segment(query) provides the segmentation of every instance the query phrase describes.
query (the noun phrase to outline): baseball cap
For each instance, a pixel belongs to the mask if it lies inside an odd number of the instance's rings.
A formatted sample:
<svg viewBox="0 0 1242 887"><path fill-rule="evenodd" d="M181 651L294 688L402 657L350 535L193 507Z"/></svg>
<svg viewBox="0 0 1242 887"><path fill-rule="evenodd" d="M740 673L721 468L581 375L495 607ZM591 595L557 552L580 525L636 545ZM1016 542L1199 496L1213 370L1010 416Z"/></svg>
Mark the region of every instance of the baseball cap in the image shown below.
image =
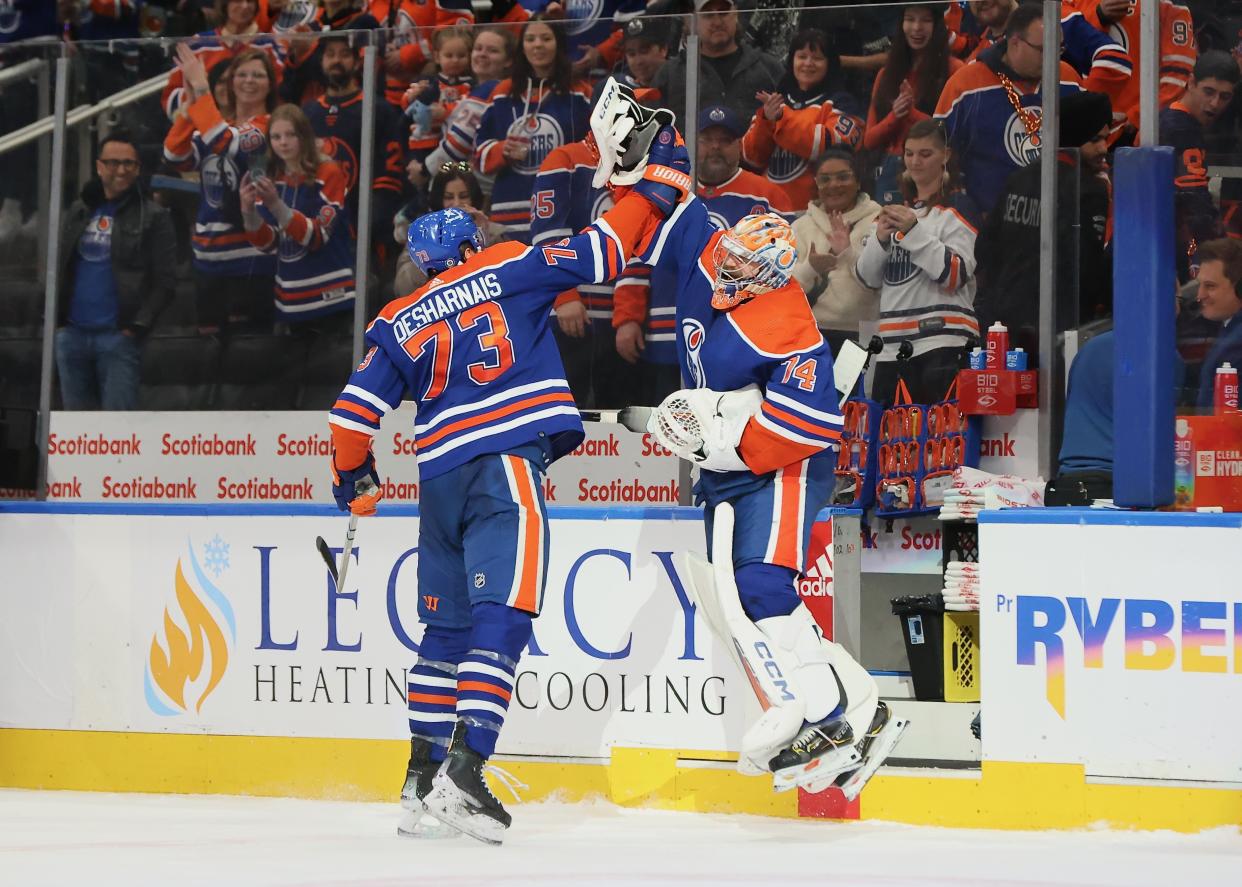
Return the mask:
<svg viewBox="0 0 1242 887"><path fill-rule="evenodd" d="M639 39L658 45L668 46L671 38L671 19L658 17L644 18L636 18L627 23L624 30L624 40Z"/></svg>
<svg viewBox="0 0 1242 887"><path fill-rule="evenodd" d="M733 135L740 138L745 134L746 128L732 110L724 106L714 105L703 109L698 116L698 131L702 131L710 127L723 127Z"/></svg>
<svg viewBox="0 0 1242 887"><path fill-rule="evenodd" d="M696 12L702 11L709 3L718 2L722 2L722 0L696 0L694 7ZM737 5L731 0L723 0L729 7L734 7Z"/></svg>

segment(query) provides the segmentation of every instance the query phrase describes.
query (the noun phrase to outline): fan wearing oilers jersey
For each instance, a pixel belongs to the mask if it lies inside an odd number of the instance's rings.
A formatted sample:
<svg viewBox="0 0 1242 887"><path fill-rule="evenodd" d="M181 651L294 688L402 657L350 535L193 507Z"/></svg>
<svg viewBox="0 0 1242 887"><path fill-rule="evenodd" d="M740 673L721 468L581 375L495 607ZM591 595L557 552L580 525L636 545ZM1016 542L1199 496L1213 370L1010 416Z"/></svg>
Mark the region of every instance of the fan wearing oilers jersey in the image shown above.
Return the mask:
<svg viewBox="0 0 1242 887"><path fill-rule="evenodd" d="M401 803L409 811L398 832L415 837L432 829L420 820L425 808L438 822L488 843L500 843L511 818L485 784L483 769L495 748L513 688L517 664L542 603L549 543L541 477L547 466L579 445L585 436L548 323L553 299L566 289L613 279L690 187L687 176L647 162L628 195L580 234L535 247L507 241L487 248L470 215L453 208L424 215L411 225L407 241L411 257L430 277L426 285L386 306L367 329L368 352L331 410L333 490L339 506L361 516L375 512L379 479L371 444L381 420L408 393L418 404L415 434L420 482L418 608L425 630L408 688L411 752ZM618 126L607 128L600 151L642 155L665 118L653 117L636 127L627 106L610 102L600 113L613 115Z"/></svg>
<svg viewBox="0 0 1242 887"><path fill-rule="evenodd" d="M752 683L763 712L743 737L738 766L744 774L771 774L777 791L800 786L816 791L835 783L853 798L895 744L905 724L891 717L870 675L839 646L825 639L796 591L795 581L804 568L812 523L832 492L834 453L842 428L829 349L817 329L805 295L791 274L798 254L789 223L774 214L749 215L724 232L714 228L700 199L680 204L640 258L663 271L673 267L677 280L677 344L682 373L695 387L675 392L652 412L647 426L663 446L700 468L694 496L704 506L711 565L689 557L687 575L702 613ZM656 141L676 138L671 128L661 131Z"/></svg>

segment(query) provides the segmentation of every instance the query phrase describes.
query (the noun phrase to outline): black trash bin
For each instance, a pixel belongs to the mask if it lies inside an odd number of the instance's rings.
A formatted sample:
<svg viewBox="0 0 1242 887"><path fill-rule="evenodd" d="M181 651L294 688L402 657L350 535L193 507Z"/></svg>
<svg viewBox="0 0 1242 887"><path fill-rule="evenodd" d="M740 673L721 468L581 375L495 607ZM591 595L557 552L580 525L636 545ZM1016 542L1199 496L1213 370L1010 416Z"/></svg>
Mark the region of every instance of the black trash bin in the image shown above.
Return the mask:
<svg viewBox="0 0 1242 887"><path fill-rule="evenodd" d="M943 596L939 593L924 595L898 597L891 600L892 612L900 618L916 699L920 701L944 701L943 636L944 609Z"/></svg>

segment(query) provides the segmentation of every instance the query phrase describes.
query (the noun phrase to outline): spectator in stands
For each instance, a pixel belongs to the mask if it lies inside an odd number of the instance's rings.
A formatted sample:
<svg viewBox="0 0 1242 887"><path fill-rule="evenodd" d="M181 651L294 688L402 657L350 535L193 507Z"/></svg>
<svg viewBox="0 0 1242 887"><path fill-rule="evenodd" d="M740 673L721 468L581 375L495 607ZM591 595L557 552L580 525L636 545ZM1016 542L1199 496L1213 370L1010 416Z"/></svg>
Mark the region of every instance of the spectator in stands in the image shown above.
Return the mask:
<svg viewBox="0 0 1242 887"><path fill-rule="evenodd" d="M882 207L860 188L856 156L840 149L830 149L818 160L814 172L819 196L808 205L807 212L792 224L798 248L798 259L793 274L807 293L819 328L835 354L846 340L860 341L860 324L873 326L878 317L878 293L861 282L854 272L863 241L872 227Z"/></svg>
<svg viewBox="0 0 1242 887"><path fill-rule="evenodd" d="M949 35L940 4L910 4L903 7L901 24L891 43L884 66L878 74L871 99L863 144L866 149L884 154L874 190L877 195L896 195L906 134L914 123L931 118L949 77L964 65L949 54Z"/></svg>
<svg viewBox="0 0 1242 887"><path fill-rule="evenodd" d="M471 71L476 85L451 111L442 128L442 136L439 146L421 162L417 160L410 160L410 172L414 179L421 181L424 175L435 175L449 162L467 162L471 160L479 123L499 82L508 75L515 49L514 37L506 27L481 27L474 30L474 42L471 53ZM490 193L493 177L479 173L478 177L485 193Z"/></svg>
<svg viewBox="0 0 1242 887"><path fill-rule="evenodd" d="M228 95L229 118L225 118L215 102L203 60L182 43L176 47L185 77L188 103L176 115L164 143L165 160L182 171L198 170L200 181L200 200L193 238L193 262L199 330L204 333L217 333L225 324L269 327L275 258L258 251L246 236L240 212L239 189L243 175L255 161L264 162L268 116L275 105L275 70L269 54L260 48L244 51L235 58L222 78Z"/></svg>
<svg viewBox="0 0 1242 887"><path fill-rule="evenodd" d="M91 102L96 102L134 83L138 78L139 56L139 17L141 4L135 0L109 0L104 2L69 4L65 25L68 34L73 40L85 43L78 48L86 66L85 86Z"/></svg>
<svg viewBox="0 0 1242 887"><path fill-rule="evenodd" d="M1040 5L1027 3L1013 12L1008 19L1006 39L980 54L976 64L967 64L949 78L936 109L935 117L944 121L948 137L964 175L966 191L978 207L994 207L1009 175L1038 158L1041 98L1039 92L1045 36ZM1080 78L1071 65L1061 62L1061 95L1081 91Z"/></svg>
<svg viewBox="0 0 1242 887"><path fill-rule="evenodd" d="M259 21L260 0L216 0L214 7L222 24L212 30L201 33L188 45L199 57L204 68L209 71L222 63L231 63L239 54L254 49L261 49L269 53L273 65L274 77L271 86L274 96L278 83L278 78L284 62L283 52L278 42L269 36L263 36L271 24ZM193 97L185 93L184 61L180 67L173 70L161 96L162 107L170 119L186 104L193 101ZM179 61L184 58L178 50Z"/></svg>
<svg viewBox="0 0 1242 887"><path fill-rule="evenodd" d="M699 107L723 105L743 120L749 120L759 104L756 94L775 90L782 76L782 66L776 59L741 42L737 10L732 0L695 0L695 27L700 40ZM687 75L685 54L667 62L656 77L654 85L661 93L660 103L682 119L685 113Z"/></svg>
<svg viewBox="0 0 1242 887"><path fill-rule="evenodd" d="M590 3L566 2L542 0L525 0L524 6L532 11L554 13L559 9L564 17L569 55L573 65L574 79L588 79L594 76L602 76L618 64L622 55L623 30L626 24L644 13L646 8L646 0L594 0ZM503 7L508 4L496 3L493 9L494 21L500 13L495 7Z"/></svg>
<svg viewBox="0 0 1242 887"><path fill-rule="evenodd" d="M1055 321L1059 332L1112 314L1112 262L1110 249L1111 187L1108 175L1107 141L1112 119L1111 105L1106 95L1085 92L1064 97L1061 108L1060 146L1063 150L1059 154L1057 221L1059 259ZM976 308L982 330L998 320L1009 328L1011 346L1026 349L1033 369L1039 352L1040 201L1041 177L1039 164L1032 164L1013 173L980 230L976 248L980 285Z"/></svg>
<svg viewBox="0 0 1242 887"><path fill-rule="evenodd" d="M279 90L281 101L305 106L322 95L330 88L323 56L329 40L319 39L306 46L296 42L291 42L291 52L284 70ZM305 11L313 12L314 16L309 25L298 25L307 32L322 31L360 31L378 29L378 20L361 9L361 0L323 0L322 8L311 5ZM370 36L359 34L356 40L347 41L344 37L332 38L359 52Z"/></svg>
<svg viewBox="0 0 1242 887"><path fill-rule="evenodd" d="M467 162L455 161L444 166L431 183L426 209L419 208L402 210L392 221L394 239L400 244L394 290L398 296L409 294L426 282L427 277L410 258L405 248L409 223L423 213L450 208L458 208L469 213L484 236L486 244L490 245L506 239L505 228L490 221L482 210L485 205L485 199L479 182Z"/></svg>
<svg viewBox="0 0 1242 887"><path fill-rule="evenodd" d="M439 145L442 136L443 124L455 106L469 94L476 85L470 67L473 39L472 29L457 26L438 30L433 37L435 52L435 69L432 76L412 83L403 96L402 103L412 122L409 128L408 148L410 157L421 161Z"/></svg>
<svg viewBox="0 0 1242 887"><path fill-rule="evenodd" d="M140 162L136 144L119 130L103 139L95 165L96 175L66 212L61 228L60 270L57 308L56 357L64 409L73 410L97 409L136 410L142 341L174 294L175 233L168 211L145 196L139 184Z"/></svg>
<svg viewBox="0 0 1242 887"><path fill-rule="evenodd" d="M747 133L741 120L729 107L717 105L705 108L699 113L696 153L697 194L704 202L713 220L722 228L729 228L746 215L762 213L772 210L791 216L794 210L785 191L769 180L741 167L743 143L742 138Z"/></svg>
<svg viewBox="0 0 1242 887"><path fill-rule="evenodd" d="M973 308L975 289L975 240L979 216L972 202L960 188L950 165L951 153L942 123L927 119L911 126L905 145L905 174L901 183L907 202L881 207L874 229L864 242L855 271L864 285L880 291L880 334L885 345L876 362L871 397L883 403L892 403L898 379L903 377L915 404L942 401L960 366L965 344L980 335ZM908 341L914 350L904 365L898 359L899 347Z"/></svg>
<svg viewBox="0 0 1242 887"><path fill-rule="evenodd" d="M1133 73L1126 86L1114 100L1114 119L1109 144L1115 147L1132 145L1136 139L1139 123L1140 47L1141 43L1139 10L1136 0L1070 0L1064 6L1081 13L1087 22L1105 34L1125 34L1124 45L1129 47ZM1185 93L1197 57L1195 33L1190 10L1183 5L1166 0L1159 0L1160 49L1159 54L1159 108L1167 108Z"/></svg>
<svg viewBox="0 0 1242 887"><path fill-rule="evenodd" d="M324 158L335 162L346 174L348 190L347 204L349 224L357 231L359 196L357 186L360 170L363 122L362 114L361 63L359 52L345 36L332 36L319 39L319 52L325 83L325 94L303 106ZM376 102L372 162L372 197L371 228L373 242L387 241L387 230L394 215L401 208L404 189L404 147L402 139L404 119L393 107L384 102Z"/></svg>
<svg viewBox="0 0 1242 887"><path fill-rule="evenodd" d="M1197 404L1201 408L1212 409L1216 370L1226 361L1236 368L1242 367L1242 299L1238 288L1242 281L1242 242L1231 238L1207 241L1199 247L1198 302L1204 318L1221 324L1220 332L1203 362Z"/></svg>
<svg viewBox="0 0 1242 887"><path fill-rule="evenodd" d="M635 18L626 25L622 44L623 64L614 74L622 82L634 89L653 88L657 76L667 60L670 40L670 21L665 18Z"/></svg>
<svg viewBox="0 0 1242 887"><path fill-rule="evenodd" d="M336 163L322 158L307 116L296 105L281 105L272 113L267 131L266 171L252 169L242 180L240 206L248 238L260 251L278 256L275 280L275 306L280 322L293 325L314 322L319 329L343 328L336 320L349 320L355 294L354 273L355 248L344 213L347 188L346 175ZM321 320L334 317L329 324Z"/></svg>
<svg viewBox="0 0 1242 887"><path fill-rule="evenodd" d="M750 168L764 171L766 178L783 196L778 205L796 213L802 212L816 193L812 163L825 148L834 145L853 151L862 143L863 121L850 111L854 101L846 94L830 92L839 81L839 63L824 32L811 29L797 33L792 40L784 74L777 91L756 93L762 104L756 112L742 143L742 157Z"/></svg>
<svg viewBox="0 0 1242 887"><path fill-rule="evenodd" d="M575 402L584 407L620 407L634 402L635 372L631 364L619 359L612 326L613 312L613 284L588 284L560 293L554 304L557 322L554 332ZM543 163L535 182L531 224L531 241L533 245L552 244L585 228L613 205L608 190L592 188L592 178L598 155L582 140L555 149Z"/></svg>
<svg viewBox="0 0 1242 887"><path fill-rule="evenodd" d="M1221 229L1219 212L1208 189L1206 130L1214 124L1231 104L1239 81L1239 68L1233 57L1221 50L1204 52L1198 59L1185 94L1160 114L1160 143L1174 147L1175 157L1175 205L1178 235L1178 256L1179 278L1185 280L1194 276L1192 269L1197 264L1196 245L1218 236Z"/></svg>
<svg viewBox="0 0 1242 887"><path fill-rule="evenodd" d="M471 26L475 23L471 0L437 0L430 2L423 0L371 0L368 10L390 34L385 51L385 69L386 75L385 98L393 105L400 107L402 97L411 82L417 79L427 64L433 60L433 49L429 37L436 29L452 26Z"/></svg>
<svg viewBox="0 0 1242 887"><path fill-rule="evenodd" d="M511 239L529 241L531 193L537 171L550 152L562 144L583 139L589 130L590 84L573 80L563 29L537 17L522 27L521 50L514 62L512 77L497 87L476 134L475 166L485 174L496 176L491 199L490 219L505 226Z"/></svg>

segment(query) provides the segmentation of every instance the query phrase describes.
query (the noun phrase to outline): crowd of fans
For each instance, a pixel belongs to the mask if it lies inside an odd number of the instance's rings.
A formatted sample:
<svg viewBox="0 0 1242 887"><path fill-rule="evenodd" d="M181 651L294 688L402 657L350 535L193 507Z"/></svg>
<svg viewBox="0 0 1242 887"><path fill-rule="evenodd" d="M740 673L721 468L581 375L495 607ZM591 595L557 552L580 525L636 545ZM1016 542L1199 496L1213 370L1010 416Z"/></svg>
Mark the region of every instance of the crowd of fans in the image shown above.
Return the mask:
<svg viewBox="0 0 1242 887"><path fill-rule="evenodd" d="M1060 269L1057 326L1067 330L1112 313L1110 152L1138 142L1139 16L1133 0L1066 0L1060 35L1044 33L1041 4L1002 0L881 6L748 0L490 0L0 0L0 59L20 60L23 40L47 35L78 42L94 90L125 85L160 66L174 70L159 100L163 156L146 163L143 140L120 129L103 134L92 180L70 210L64 236L58 363L64 406L134 407L141 344L175 291L174 242L188 243L194 288L194 324L200 334L347 335L357 297L378 303L414 291L422 277L404 255L405 227L422 212L456 205L475 215L490 242L507 239L536 244L566 236L608 208L607 193L591 190L591 159L583 144L593 98L609 73L632 85L644 101L685 115L688 33L699 38L697 156L699 195L722 228L754 212L776 211L792 220L801 251L796 271L828 342L883 340L871 394L886 402L903 374L917 402L938 400L988 324L1005 322L1015 343L1037 355L1040 92L1044 47L1061 47L1062 235L1075 262ZM1226 235L1242 237L1242 188L1209 189L1208 158L1233 150L1240 58L1214 5L1160 1L1160 138L1175 148L1178 257L1183 282L1195 278L1201 244ZM654 401L677 385L673 299L658 270L632 265L615 286L567 292L556 302L557 332L572 388L583 407ZM355 276L363 130L362 47L376 46L381 88L375 120L369 281ZM18 235L31 206L28 183L6 175L0 207L0 243ZM176 203L137 185L152 171L198 181L193 219L179 219ZM3 96L5 129L23 113ZM192 36L178 43L137 39Z"/></svg>

